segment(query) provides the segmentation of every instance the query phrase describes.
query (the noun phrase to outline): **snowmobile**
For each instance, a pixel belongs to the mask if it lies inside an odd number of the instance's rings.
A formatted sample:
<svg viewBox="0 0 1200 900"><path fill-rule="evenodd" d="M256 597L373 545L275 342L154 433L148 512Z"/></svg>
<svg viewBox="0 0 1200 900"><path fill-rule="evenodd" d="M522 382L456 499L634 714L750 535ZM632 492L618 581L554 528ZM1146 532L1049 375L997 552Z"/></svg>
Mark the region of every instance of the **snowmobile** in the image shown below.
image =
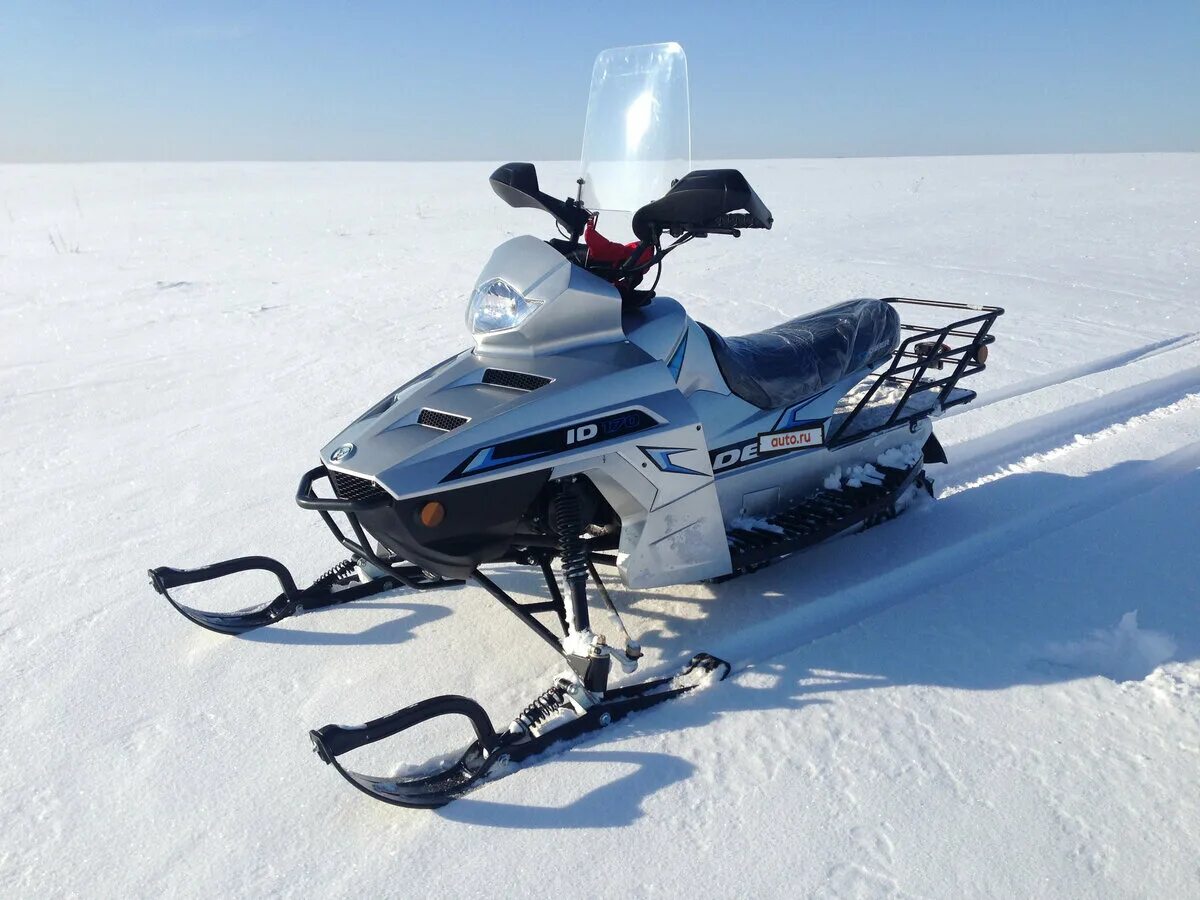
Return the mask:
<svg viewBox="0 0 1200 900"><path fill-rule="evenodd" d="M631 590L744 575L824 540L892 518L920 491L934 492L924 465L947 459L931 429L933 416L976 397L959 382L983 370L1000 308L902 298L850 300L741 337L726 337L688 316L682 305L642 280L685 242L771 228L774 217L742 173L733 169L691 170L686 60L677 43L607 50L595 62L576 196L561 200L541 191L534 164L509 162L491 174L491 187L508 205L545 211L558 223L560 238L515 237L496 248L477 279L466 310L473 345L389 393L330 441L296 490L299 507L316 512L351 556L302 589L286 566L271 557L240 557L196 569L150 569L151 585L190 621L214 631L236 635L308 611L399 589L425 591L471 580L517 617L565 663L564 673L500 730L477 702L462 696L438 696L358 726L328 725L310 732L315 752L357 788L380 800L407 807L436 807L537 753L727 676L730 664L701 652L679 673L611 686L613 662L628 675L637 670L643 650L624 625L598 569L606 568ZM402 775L367 776L349 768L342 756L441 716L466 716L476 737L461 753ZM234 613L204 611L179 601L177 588L260 569L277 577L282 591L266 604ZM485 572L497 566L528 566L546 581L545 600L519 603ZM634 243L609 242L597 229L599 211L630 211ZM589 592L602 601L621 638L611 644L593 624ZM901 324L901 310L949 319L942 325Z"/></svg>

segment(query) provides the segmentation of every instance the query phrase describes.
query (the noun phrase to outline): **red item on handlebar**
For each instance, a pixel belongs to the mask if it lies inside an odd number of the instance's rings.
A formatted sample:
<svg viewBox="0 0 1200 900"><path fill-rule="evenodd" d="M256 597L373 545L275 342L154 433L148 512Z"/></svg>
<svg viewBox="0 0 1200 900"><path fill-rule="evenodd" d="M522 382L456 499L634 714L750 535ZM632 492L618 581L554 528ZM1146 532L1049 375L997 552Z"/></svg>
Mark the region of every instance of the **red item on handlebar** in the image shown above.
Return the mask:
<svg viewBox="0 0 1200 900"><path fill-rule="evenodd" d="M620 265L626 262L639 247L639 242L621 244L607 239L596 230L594 219L588 221L583 234L585 243L588 249L589 258L594 261L612 265ZM647 247L640 256L637 264L642 265L648 262L652 258L653 252L652 248Z"/></svg>

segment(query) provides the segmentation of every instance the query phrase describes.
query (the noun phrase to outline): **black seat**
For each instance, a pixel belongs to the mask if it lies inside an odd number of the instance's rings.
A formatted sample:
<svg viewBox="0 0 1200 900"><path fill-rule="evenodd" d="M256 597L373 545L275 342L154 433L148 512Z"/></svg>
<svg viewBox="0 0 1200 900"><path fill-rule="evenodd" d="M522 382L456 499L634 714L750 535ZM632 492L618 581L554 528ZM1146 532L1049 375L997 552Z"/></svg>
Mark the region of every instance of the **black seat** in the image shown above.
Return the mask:
<svg viewBox="0 0 1200 900"><path fill-rule="evenodd" d="M862 299L845 302L789 321L761 332L725 339L704 325L720 370L732 392L757 407L767 409L789 406L826 389L855 371L878 366L892 354L899 341L900 324L898 315L891 305L881 300Z"/></svg>

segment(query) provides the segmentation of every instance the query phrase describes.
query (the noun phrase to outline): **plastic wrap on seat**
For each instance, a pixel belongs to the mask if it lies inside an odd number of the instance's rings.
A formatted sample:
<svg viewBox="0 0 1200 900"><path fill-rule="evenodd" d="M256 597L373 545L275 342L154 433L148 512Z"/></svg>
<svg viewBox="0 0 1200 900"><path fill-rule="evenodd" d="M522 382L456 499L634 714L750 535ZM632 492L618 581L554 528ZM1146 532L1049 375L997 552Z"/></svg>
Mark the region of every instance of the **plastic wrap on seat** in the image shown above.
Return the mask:
<svg viewBox="0 0 1200 900"><path fill-rule="evenodd" d="M861 299L846 302L789 321L761 332L737 337L723 338L705 326L720 370L733 393L760 408L769 409L792 405L829 387L856 370L876 367L887 359L898 344L900 327L899 316L891 305L881 300Z"/></svg>

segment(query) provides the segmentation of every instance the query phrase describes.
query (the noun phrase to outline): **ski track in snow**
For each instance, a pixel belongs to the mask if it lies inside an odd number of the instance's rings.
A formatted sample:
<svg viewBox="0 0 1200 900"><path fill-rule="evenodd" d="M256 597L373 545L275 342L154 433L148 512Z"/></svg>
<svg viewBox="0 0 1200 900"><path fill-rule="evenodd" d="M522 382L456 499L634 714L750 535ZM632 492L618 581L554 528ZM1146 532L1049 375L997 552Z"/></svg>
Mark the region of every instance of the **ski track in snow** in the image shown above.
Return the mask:
<svg viewBox="0 0 1200 900"><path fill-rule="evenodd" d="M939 545L900 567L880 571L848 590L844 587L830 601L831 609L826 613L804 608L775 618L741 635L741 642L727 636L722 646L738 646L743 663L779 654L851 626L894 605L918 596L921 586L936 576L940 579L976 565L979 558L987 553L998 554L1052 531L1097 514L1150 487L1200 468L1200 445L1189 445L1158 459L1144 469L1079 494L1060 504L1049 502L1017 512L1016 516L973 532L956 533L949 540L939 531ZM1071 443L1007 464L993 475L946 490L941 497L948 498L1013 475L1035 471L1058 458L1143 425L1185 411L1200 411L1200 395L1191 394L1183 401L1108 427L1092 435L1078 436Z"/></svg>
<svg viewBox="0 0 1200 900"><path fill-rule="evenodd" d="M949 410L942 418L947 419L1052 386L1103 373L1133 364L1141 360L1194 345L1200 337L1196 334L1187 334L1159 341L1093 362L1089 362L1053 372L1046 376L1020 382L1007 388L989 392L986 397L978 399L970 404Z"/></svg>
<svg viewBox="0 0 1200 900"><path fill-rule="evenodd" d="M1188 393L1181 400L1162 406L1156 406L1148 411L1119 422L1115 422L1090 433L1076 433L1072 441L1041 452L1032 453L1013 462L1005 464L993 473L964 483L952 485L941 492L940 496L946 498L1016 474L1038 469L1059 457L1086 447L1091 444L1185 411L1200 409L1200 394ZM1194 373L1200 377L1200 368Z"/></svg>
<svg viewBox="0 0 1200 900"><path fill-rule="evenodd" d="M472 587L416 596L402 591L298 618L239 640L192 628L145 587L144 569L262 551L314 576L339 554L325 531L289 499L319 445L387 390L464 344L460 304L491 247L511 234L548 231L542 215L504 208L485 187L490 164L0 166L9 229L0 234L0 429L13 462L12 529L2 545L0 635L9 739L0 748L5 797L0 887L3 896L419 895L592 895L612 888L644 896L1051 897L1200 896L1200 795L1200 561L1194 551L1200 501L1200 316L1195 303L1200 155L745 162L742 168L779 217L770 234L694 243L673 256L661 285L717 330L737 335L850 296L909 295L1006 306L977 399L936 423L951 464L930 467L941 496L876 529L832 542L726 584L612 592L648 651L641 678L705 649L735 663L729 680L546 757L435 814L370 804L311 756L304 731L328 721L362 721L438 692L473 695L501 722L543 687L559 666L518 624ZM502 571L501 584L535 596L538 579ZM572 166L540 165L544 185L571 182Z"/></svg>

